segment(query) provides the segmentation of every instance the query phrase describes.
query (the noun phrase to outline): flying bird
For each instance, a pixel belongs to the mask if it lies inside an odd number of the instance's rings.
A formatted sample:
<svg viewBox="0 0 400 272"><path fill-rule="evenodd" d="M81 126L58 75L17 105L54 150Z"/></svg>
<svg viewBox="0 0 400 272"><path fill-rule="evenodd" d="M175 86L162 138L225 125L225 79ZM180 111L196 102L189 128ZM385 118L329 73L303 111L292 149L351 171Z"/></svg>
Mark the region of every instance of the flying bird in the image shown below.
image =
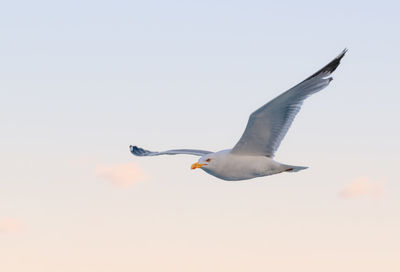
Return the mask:
<svg viewBox="0 0 400 272"><path fill-rule="evenodd" d="M244 180L286 172L296 172L308 168L303 166L297 166L289 165L278 162L273 159L275 153L306 98L315 93L320 91L329 85L332 80L331 74L338 66L348 49L344 49L337 57L321 69L295 86L278 96L255 111L250 116L245 131L238 142L233 148L215 152L192 149L177 149L159 152L149 151L136 146L130 146L131 153L137 156L151 156L184 154L200 156L199 160L191 165L191 169L200 168L209 174L224 180L233 181Z"/></svg>

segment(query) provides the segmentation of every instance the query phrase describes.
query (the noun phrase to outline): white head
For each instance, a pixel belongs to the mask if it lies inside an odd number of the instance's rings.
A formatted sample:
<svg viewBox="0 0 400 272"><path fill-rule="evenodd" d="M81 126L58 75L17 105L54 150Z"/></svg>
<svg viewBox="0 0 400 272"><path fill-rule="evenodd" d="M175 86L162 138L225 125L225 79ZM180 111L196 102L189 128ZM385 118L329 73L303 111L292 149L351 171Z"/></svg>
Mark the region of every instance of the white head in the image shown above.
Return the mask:
<svg viewBox="0 0 400 272"><path fill-rule="evenodd" d="M211 154L207 154L199 158L198 162L192 164L191 169L193 170L197 168L203 168L203 170L208 168L212 168L212 167L215 162L215 153L209 153Z"/></svg>
<svg viewBox="0 0 400 272"><path fill-rule="evenodd" d="M210 173L214 171L217 171L222 168L226 166L230 159L230 153L231 149L228 149L220 151L214 153L210 153L200 157L197 163L192 164L191 169L201 168L207 172Z"/></svg>

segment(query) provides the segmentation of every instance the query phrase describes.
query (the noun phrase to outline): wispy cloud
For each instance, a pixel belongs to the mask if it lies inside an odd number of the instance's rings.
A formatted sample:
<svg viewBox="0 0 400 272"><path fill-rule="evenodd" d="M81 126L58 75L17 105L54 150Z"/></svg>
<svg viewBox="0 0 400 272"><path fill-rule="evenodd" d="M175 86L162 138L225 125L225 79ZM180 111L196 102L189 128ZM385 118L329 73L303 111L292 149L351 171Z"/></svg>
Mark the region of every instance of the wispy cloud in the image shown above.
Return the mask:
<svg viewBox="0 0 400 272"><path fill-rule="evenodd" d="M346 199L364 196L370 196L368 197L378 198L382 196L384 191L383 187L383 183L380 181L372 181L370 178L366 177L360 177L353 180L342 188L343 189L339 192L339 196Z"/></svg>
<svg viewBox="0 0 400 272"><path fill-rule="evenodd" d="M134 163L124 163L120 164L108 164L98 165L96 168L96 176L104 179L110 182L114 185L118 187L128 187L137 182L145 180L147 176L142 169L141 169Z"/></svg>
<svg viewBox="0 0 400 272"><path fill-rule="evenodd" d="M20 221L14 218L3 218L1 219L0 220L0 232L4 232L8 233L13 232L18 232L22 229L22 225Z"/></svg>

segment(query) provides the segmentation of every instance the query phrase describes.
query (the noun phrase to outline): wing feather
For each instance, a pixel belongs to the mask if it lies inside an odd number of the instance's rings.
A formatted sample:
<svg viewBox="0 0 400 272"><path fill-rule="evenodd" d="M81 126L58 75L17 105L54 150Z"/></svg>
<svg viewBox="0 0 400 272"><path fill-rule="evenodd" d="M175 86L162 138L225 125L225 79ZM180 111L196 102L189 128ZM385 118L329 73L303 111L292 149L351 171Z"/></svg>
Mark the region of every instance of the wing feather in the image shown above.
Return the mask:
<svg viewBox="0 0 400 272"><path fill-rule="evenodd" d="M273 157L281 142L291 125L295 117L300 110L304 100L311 95L327 87L332 79L330 75L338 66L341 60L347 51L345 48L342 53L329 63L311 76L269 102L251 114L248 121L246 128L242 136L231 152L236 154L257 155L261 155Z"/></svg>
<svg viewBox="0 0 400 272"><path fill-rule="evenodd" d="M180 149L170 150L159 152L151 151L135 146L130 145L130 149L131 153L137 156L149 156L168 155L172 155L183 154L201 156L214 152L209 151L192 149Z"/></svg>

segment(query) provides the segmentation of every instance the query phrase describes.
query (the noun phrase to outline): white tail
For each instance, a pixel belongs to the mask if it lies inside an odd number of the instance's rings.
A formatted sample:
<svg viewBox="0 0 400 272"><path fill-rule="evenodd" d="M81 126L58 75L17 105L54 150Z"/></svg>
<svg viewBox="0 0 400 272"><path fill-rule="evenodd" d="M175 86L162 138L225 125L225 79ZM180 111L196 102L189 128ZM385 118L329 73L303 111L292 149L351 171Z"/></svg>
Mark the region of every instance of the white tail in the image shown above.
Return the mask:
<svg viewBox="0 0 400 272"><path fill-rule="evenodd" d="M284 171L289 172L297 172L308 168L309 167L300 166L296 166L286 165L288 168Z"/></svg>

